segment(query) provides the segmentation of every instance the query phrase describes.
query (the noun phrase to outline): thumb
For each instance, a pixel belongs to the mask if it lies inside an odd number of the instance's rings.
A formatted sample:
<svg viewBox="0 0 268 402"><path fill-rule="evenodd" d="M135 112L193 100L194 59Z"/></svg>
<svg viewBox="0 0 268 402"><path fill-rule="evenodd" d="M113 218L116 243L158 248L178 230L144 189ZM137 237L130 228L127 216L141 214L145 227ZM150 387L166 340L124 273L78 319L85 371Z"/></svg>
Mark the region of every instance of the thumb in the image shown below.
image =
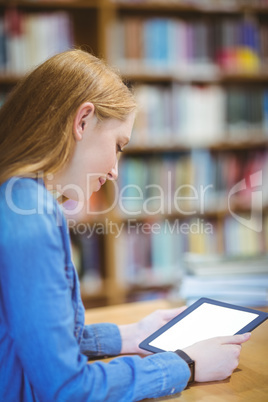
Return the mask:
<svg viewBox="0 0 268 402"><path fill-rule="evenodd" d="M245 342L250 339L251 333L244 333L246 334L242 334L230 336L221 337L221 340L222 344L240 344Z"/></svg>

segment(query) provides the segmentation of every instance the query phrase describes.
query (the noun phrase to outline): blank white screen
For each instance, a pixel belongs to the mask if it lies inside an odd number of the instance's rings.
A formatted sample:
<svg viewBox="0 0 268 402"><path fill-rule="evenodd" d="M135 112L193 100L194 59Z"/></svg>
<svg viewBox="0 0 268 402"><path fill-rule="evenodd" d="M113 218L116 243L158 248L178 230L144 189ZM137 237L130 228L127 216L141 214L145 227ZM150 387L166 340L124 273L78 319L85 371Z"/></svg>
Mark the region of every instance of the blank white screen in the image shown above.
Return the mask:
<svg viewBox="0 0 268 402"><path fill-rule="evenodd" d="M207 303L203 303L203 304L175 324L148 344L165 351L173 351L184 348L202 340L218 336L224 336L233 335L255 319L258 315L254 313L232 309Z"/></svg>

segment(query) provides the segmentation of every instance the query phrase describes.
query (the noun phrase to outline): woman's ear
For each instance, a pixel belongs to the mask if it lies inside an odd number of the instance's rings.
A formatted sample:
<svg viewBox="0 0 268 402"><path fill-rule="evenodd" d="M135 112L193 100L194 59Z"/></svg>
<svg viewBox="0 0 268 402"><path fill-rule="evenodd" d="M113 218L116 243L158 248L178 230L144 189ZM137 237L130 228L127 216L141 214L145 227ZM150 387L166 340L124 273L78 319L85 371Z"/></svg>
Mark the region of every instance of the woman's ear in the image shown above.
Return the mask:
<svg viewBox="0 0 268 402"><path fill-rule="evenodd" d="M95 109L93 104L89 102L84 102L78 109L75 116L73 128L73 132L75 140L78 141L82 140L83 136L83 135L88 124L90 119L94 116L94 113Z"/></svg>

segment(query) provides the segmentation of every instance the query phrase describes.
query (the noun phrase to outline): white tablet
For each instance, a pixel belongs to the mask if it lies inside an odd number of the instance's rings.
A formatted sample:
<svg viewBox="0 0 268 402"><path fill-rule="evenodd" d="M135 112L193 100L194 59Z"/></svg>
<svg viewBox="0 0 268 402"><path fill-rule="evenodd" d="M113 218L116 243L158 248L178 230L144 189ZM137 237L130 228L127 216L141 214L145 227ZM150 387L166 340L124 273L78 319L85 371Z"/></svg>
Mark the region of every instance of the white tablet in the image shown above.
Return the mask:
<svg viewBox="0 0 268 402"><path fill-rule="evenodd" d="M201 298L196 302L157 331L140 343L140 348L153 352L174 351L187 347L197 342L207 339L219 336L226 336L245 333L251 331L263 322L268 318L268 314L264 312L230 304L206 298Z"/></svg>

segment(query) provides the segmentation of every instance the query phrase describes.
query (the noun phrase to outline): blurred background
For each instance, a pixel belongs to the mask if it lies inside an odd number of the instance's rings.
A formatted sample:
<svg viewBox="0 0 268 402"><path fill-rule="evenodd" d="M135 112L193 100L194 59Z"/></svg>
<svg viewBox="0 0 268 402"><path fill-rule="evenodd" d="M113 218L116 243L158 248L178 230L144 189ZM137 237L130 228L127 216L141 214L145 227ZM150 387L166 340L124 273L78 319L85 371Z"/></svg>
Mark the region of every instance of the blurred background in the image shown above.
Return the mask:
<svg viewBox="0 0 268 402"><path fill-rule="evenodd" d="M189 304L203 296L246 306L260 307L268 305L268 182L266 177L268 169L268 0L119 0L57 0L5 1L0 1L0 99L1 103L20 78L29 70L54 54L73 47L79 47L105 59L119 70L125 82L135 92L138 104L138 111L131 141L123 153L119 163L119 178L116 184L108 183L86 204L80 206L68 200L63 206L70 229L74 262L80 277L82 298L86 307L117 304L130 301L164 298Z"/></svg>

